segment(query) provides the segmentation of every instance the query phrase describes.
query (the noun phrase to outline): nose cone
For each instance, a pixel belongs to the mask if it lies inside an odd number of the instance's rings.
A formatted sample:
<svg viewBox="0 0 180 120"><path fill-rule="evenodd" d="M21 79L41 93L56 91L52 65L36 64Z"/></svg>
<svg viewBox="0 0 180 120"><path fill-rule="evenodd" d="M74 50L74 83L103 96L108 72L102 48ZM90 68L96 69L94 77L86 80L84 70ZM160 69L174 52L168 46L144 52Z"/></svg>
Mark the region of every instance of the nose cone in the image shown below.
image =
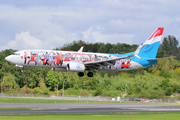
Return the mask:
<svg viewBox="0 0 180 120"><path fill-rule="evenodd" d="M8 56L4 59L9 62L11 61L10 56Z"/></svg>

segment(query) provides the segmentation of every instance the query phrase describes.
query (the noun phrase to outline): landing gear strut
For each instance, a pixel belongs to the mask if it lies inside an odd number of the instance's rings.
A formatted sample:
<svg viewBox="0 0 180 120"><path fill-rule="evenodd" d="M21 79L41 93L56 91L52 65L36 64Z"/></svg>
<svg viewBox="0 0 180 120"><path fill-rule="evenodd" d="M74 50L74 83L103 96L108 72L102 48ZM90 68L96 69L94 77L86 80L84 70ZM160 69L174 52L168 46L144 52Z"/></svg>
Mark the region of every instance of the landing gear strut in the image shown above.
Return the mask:
<svg viewBox="0 0 180 120"><path fill-rule="evenodd" d="M87 75L89 77L93 77L93 72L88 72Z"/></svg>
<svg viewBox="0 0 180 120"><path fill-rule="evenodd" d="M20 71L22 74L23 72L23 66Z"/></svg>
<svg viewBox="0 0 180 120"><path fill-rule="evenodd" d="M84 73L83 72L79 72L78 75L79 77L83 77L84 75Z"/></svg>

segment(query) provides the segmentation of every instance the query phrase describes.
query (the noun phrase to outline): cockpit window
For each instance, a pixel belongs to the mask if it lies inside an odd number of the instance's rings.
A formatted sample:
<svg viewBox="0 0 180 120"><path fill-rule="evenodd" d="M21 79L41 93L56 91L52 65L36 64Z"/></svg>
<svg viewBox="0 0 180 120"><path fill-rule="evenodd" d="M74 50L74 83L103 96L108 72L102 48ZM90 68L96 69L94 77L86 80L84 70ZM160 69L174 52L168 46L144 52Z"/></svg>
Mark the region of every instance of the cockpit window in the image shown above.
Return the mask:
<svg viewBox="0 0 180 120"><path fill-rule="evenodd" d="M20 55L20 53L14 53L11 55Z"/></svg>

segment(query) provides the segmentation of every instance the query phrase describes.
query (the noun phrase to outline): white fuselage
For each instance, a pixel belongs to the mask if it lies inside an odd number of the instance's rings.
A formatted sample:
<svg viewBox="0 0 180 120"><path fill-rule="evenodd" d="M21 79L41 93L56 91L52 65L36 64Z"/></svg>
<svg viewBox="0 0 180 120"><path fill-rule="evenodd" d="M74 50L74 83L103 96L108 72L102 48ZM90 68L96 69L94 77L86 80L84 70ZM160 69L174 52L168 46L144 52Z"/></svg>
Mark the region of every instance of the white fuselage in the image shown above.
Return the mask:
<svg viewBox="0 0 180 120"><path fill-rule="evenodd" d="M80 63L82 64L86 62L91 62L104 60L117 58L120 57L116 54L110 54L96 53L82 52L64 51L43 50L22 50L14 53L14 54L7 57L6 56L6 60L14 64L18 67L19 66L25 66L42 67L61 68L66 68L67 64L72 63ZM104 67L100 67L100 70L116 70L120 71L127 70L142 68L143 66L136 62L131 60L130 58L126 59L117 60L115 63L115 64L107 66L107 68Z"/></svg>

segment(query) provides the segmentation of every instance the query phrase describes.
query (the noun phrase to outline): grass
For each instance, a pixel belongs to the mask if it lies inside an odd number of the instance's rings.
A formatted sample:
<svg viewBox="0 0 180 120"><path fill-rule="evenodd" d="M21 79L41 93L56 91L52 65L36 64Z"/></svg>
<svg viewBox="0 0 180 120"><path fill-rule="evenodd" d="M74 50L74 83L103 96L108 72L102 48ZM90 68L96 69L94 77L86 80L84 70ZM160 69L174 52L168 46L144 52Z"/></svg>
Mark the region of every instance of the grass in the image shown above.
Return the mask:
<svg viewBox="0 0 180 120"><path fill-rule="evenodd" d="M175 120L179 120L180 116L180 112L166 112L164 113L103 113L85 114L40 114L22 115L0 115L0 119L3 120L25 120L23 119L30 120L37 120L41 119L46 120L60 120L58 119L65 120L170 120L168 119Z"/></svg>
<svg viewBox="0 0 180 120"><path fill-rule="evenodd" d="M115 102L101 101L93 101L79 100L65 100L51 99L43 99L29 98L0 98L0 103L88 103L86 102L91 103L118 103L120 102Z"/></svg>
<svg viewBox="0 0 180 120"><path fill-rule="evenodd" d="M0 98L0 103L119 103L121 102L113 101L94 101L78 100L68 100L52 99L44 99L28 98ZM123 102L123 104L128 104L126 103L131 104L151 104L166 105L180 105L179 103L148 103L134 102L130 103L132 102Z"/></svg>

